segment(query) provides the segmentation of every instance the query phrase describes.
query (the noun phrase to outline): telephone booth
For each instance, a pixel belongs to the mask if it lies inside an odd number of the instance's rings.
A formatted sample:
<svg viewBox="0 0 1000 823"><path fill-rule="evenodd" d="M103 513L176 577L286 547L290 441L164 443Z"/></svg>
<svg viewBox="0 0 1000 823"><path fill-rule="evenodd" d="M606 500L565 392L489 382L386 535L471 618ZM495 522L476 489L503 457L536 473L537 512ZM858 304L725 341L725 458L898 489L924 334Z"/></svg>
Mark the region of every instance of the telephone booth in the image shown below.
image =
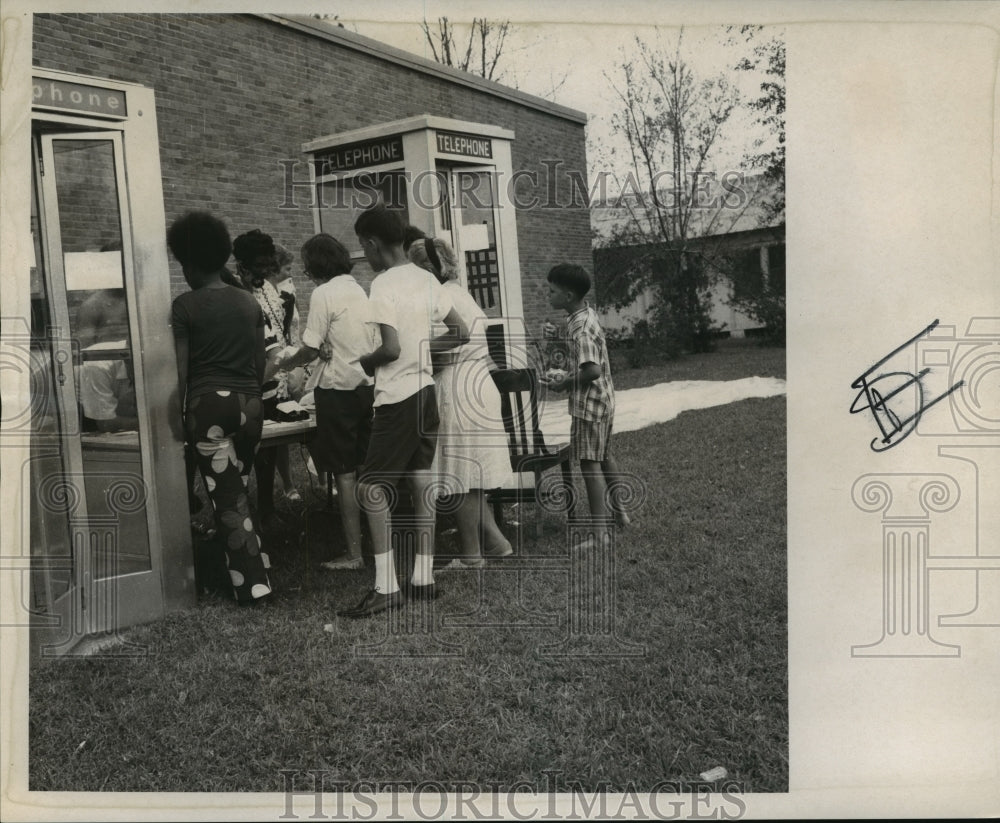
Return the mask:
<svg viewBox="0 0 1000 823"><path fill-rule="evenodd" d="M171 302L154 94L142 86L37 69L32 76L31 226L32 242L30 336L31 394L30 445L21 485L31 499L23 508L30 525L32 639L44 654L70 652L85 637L112 633L194 603L195 593L181 433L179 429L176 362L169 320Z"/></svg>
<svg viewBox="0 0 1000 823"><path fill-rule="evenodd" d="M520 273L510 145L515 133L500 127L427 115L419 116L327 136L306 143L302 150L309 157L316 230L336 236L351 252L357 279L367 285L372 277L352 226L359 213L379 201L400 213L404 221L431 235L448 239L460 263L460 279L489 319L487 334L494 359L503 367L525 363L525 337Z"/></svg>

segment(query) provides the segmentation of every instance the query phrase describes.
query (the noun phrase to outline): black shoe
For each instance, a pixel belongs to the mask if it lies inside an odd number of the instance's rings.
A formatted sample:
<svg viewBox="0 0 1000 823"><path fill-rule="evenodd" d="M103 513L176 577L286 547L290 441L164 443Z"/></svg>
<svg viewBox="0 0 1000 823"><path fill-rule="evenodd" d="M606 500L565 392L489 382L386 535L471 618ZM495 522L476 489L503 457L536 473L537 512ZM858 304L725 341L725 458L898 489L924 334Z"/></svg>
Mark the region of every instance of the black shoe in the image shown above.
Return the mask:
<svg viewBox="0 0 1000 823"><path fill-rule="evenodd" d="M338 611L337 615L354 619L372 616L381 612L400 608L403 604L403 597L400 591L389 594L384 594L372 588L355 607Z"/></svg>
<svg viewBox="0 0 1000 823"><path fill-rule="evenodd" d="M420 585L415 585L409 582L406 586L407 599L412 600L423 601L427 602L435 600L438 595L435 583Z"/></svg>

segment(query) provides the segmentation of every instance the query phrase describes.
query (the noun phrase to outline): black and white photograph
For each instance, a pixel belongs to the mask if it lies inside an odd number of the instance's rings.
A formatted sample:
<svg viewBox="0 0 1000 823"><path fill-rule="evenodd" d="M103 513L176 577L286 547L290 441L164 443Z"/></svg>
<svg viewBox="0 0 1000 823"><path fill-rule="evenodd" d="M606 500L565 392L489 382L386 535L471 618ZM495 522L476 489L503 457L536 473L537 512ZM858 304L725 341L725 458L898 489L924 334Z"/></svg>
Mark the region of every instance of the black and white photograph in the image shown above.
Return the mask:
<svg viewBox="0 0 1000 823"><path fill-rule="evenodd" d="M3 542L4 819L722 819L977 815L1000 812L996 641L1000 638L1000 331L995 116L1000 7L995 3L622 3L342 3L277 8L11 4L3 9L0 351Z"/></svg>

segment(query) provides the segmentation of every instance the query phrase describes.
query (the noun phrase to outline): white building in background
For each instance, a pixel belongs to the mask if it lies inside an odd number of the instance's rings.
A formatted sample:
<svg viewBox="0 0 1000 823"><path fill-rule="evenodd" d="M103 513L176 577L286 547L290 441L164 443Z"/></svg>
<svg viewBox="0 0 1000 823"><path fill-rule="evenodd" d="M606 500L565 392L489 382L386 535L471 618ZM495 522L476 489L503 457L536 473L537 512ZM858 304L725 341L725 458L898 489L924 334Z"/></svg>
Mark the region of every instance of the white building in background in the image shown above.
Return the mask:
<svg viewBox="0 0 1000 823"><path fill-rule="evenodd" d="M762 332L761 324L736 309L731 303L733 298L758 291L767 283L783 294L785 278L785 234L784 213L772 217L775 189L760 174L722 181L708 177L700 188L699 207L691 210L688 231L689 253L704 255L714 282L711 291L711 318L724 336L743 337ZM643 240L654 235L645 229L650 219L649 193L628 192L616 197L608 197L591 203L591 224L594 236L595 298L604 329L630 337L633 323L648 319L655 301L651 288L641 292L633 303L621 309L602 304L602 280L616 265L613 259L639 255L657 244ZM670 203L671 191L661 194L662 202ZM615 236L627 238L614 242Z"/></svg>

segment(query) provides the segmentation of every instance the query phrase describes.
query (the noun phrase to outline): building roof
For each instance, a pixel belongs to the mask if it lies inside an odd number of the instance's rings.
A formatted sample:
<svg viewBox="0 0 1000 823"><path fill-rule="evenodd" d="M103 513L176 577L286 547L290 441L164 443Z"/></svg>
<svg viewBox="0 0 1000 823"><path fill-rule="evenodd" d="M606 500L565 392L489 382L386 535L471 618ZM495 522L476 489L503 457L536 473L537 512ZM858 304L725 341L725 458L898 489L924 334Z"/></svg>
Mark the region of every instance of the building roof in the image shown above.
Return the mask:
<svg viewBox="0 0 1000 823"><path fill-rule="evenodd" d="M353 49L434 77L469 87L490 95L508 100L583 125L587 123L588 117L586 113L576 110L481 77L472 73L441 64L433 60L425 58L309 16L270 14L257 14L261 18L336 43L343 47Z"/></svg>
<svg viewBox="0 0 1000 823"><path fill-rule="evenodd" d="M729 172L721 178L705 177L698 187L697 201L701 206L688 210L689 222L686 236L690 239L710 237L778 227L784 225L784 210L774 210L781 194L775 182L761 173L733 176ZM653 228L658 211L669 221L676 211L670 208L675 195L669 187L658 191L662 208L658 209L651 193L627 188L616 195L603 197L591 202L590 213L595 245L604 245L616 238L621 242L653 242L662 238Z"/></svg>

